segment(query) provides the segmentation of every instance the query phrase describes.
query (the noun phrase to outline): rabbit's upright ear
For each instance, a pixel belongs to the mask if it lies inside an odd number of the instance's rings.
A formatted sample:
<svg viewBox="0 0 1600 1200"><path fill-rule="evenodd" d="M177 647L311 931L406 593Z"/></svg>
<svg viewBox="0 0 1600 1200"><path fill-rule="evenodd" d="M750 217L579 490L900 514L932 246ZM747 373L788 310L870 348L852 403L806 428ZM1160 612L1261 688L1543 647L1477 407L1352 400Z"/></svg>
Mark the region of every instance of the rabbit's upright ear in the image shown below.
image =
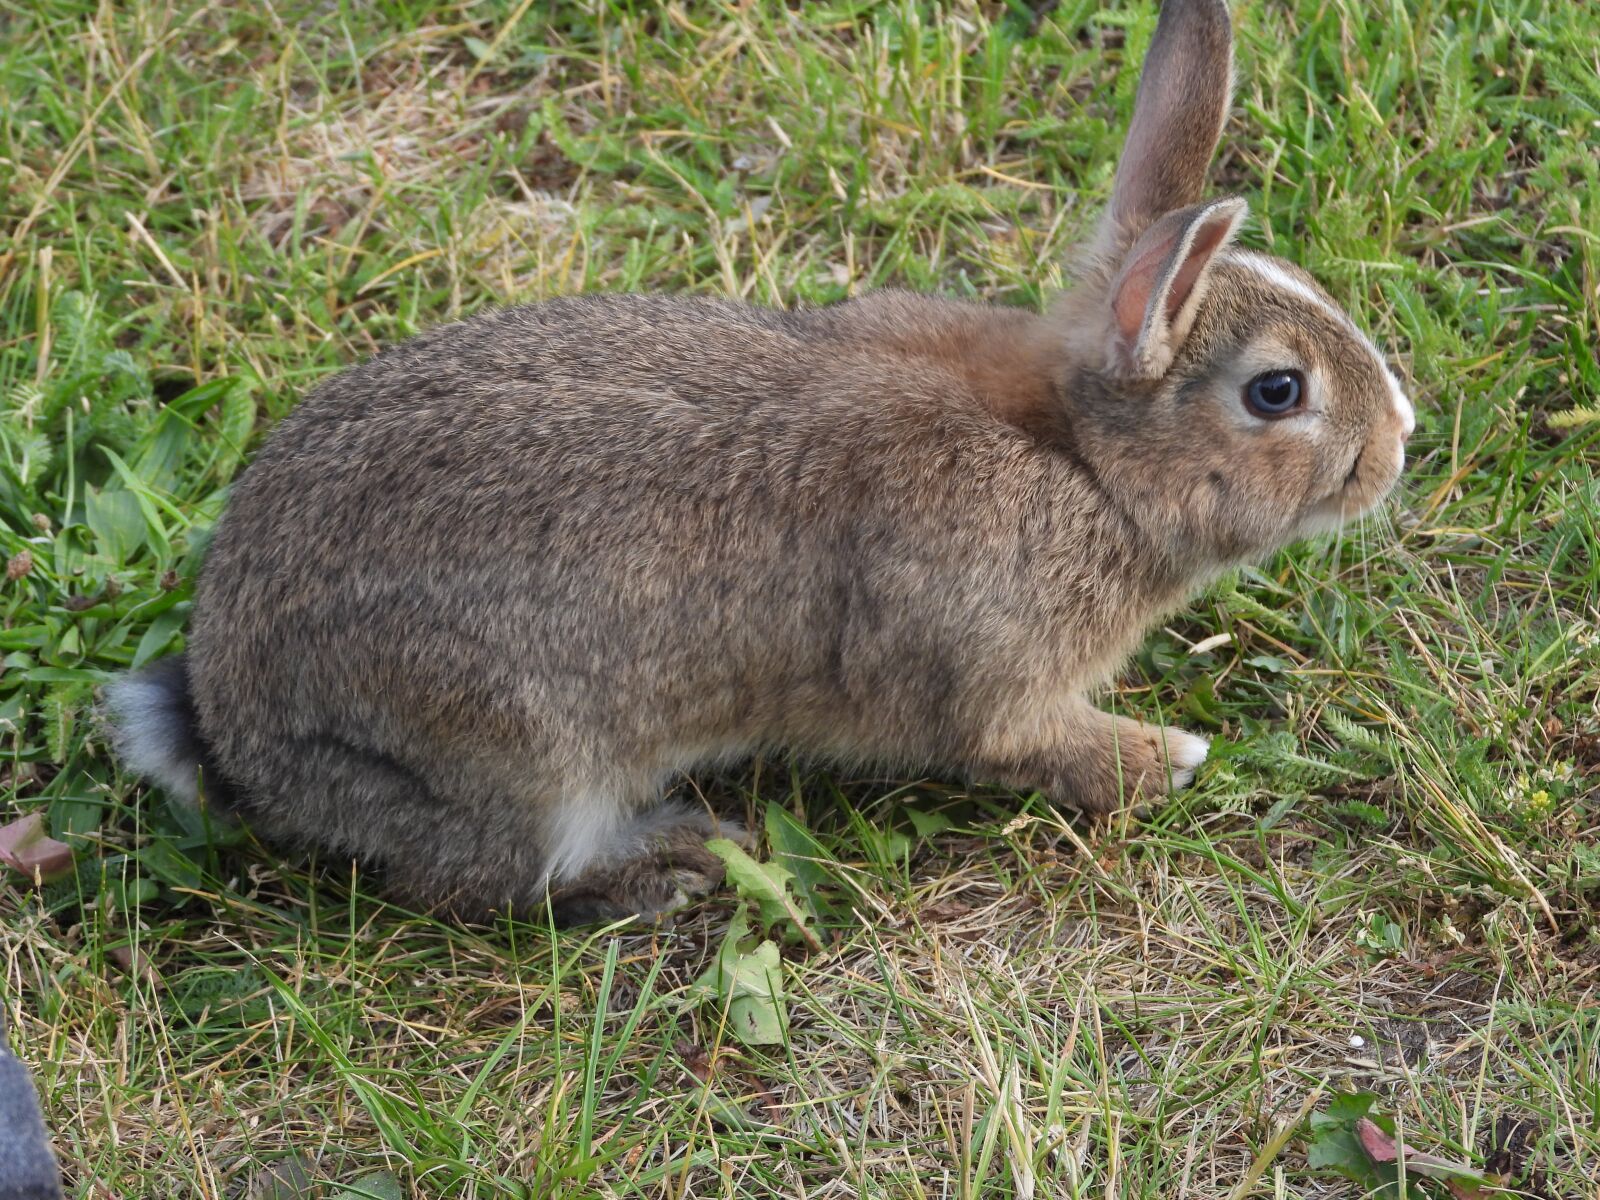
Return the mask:
<svg viewBox="0 0 1600 1200"><path fill-rule="evenodd" d="M1201 197L1206 172L1217 146L1230 102L1232 86L1232 32L1226 0L1163 0L1156 30L1142 69L1132 122L1117 171L1112 202L1106 218L1112 246L1122 250L1165 214L1196 203Z"/></svg>
<svg viewBox="0 0 1600 1200"><path fill-rule="evenodd" d="M1209 271L1219 252L1231 243L1246 212L1245 201L1231 196L1167 213L1148 228L1127 253L1111 285L1108 359L1111 372L1126 377L1155 380L1165 373L1191 327L1195 313L1208 285Z"/></svg>

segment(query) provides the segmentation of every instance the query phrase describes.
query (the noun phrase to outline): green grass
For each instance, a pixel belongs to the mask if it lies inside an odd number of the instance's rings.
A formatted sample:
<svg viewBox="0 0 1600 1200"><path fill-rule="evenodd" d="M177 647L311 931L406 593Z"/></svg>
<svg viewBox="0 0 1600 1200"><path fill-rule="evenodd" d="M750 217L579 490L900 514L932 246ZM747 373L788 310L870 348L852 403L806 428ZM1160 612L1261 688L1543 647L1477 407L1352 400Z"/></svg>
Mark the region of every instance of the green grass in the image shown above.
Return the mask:
<svg viewBox="0 0 1600 1200"><path fill-rule="evenodd" d="M1418 1147L1480 1163L1503 1146L1526 1195L1591 1198L1600 1169L1600 481L1600 8L1574 0L1292 0L1238 6L1240 89L1216 178L1255 206L1249 239L1314 270L1394 352L1420 409L1414 464L1391 517L1238 575L1151 637L1110 702L1221 735L1197 786L1151 816L1094 828L1036 799L796 772L780 761L700 784L763 824L771 808L811 830L804 886L822 911L820 953L786 946L787 1043L743 1049L689 989L719 949L736 900L720 895L660 929L552 934L531 924L466 930L396 911L344 863L290 861L147 794L117 774L89 716L95 686L112 672L179 648L200 548L240 462L311 382L389 341L486 305L591 289L684 289L786 305L828 302L883 283L1040 306L1106 194L1155 6L1068 0L1036 20L1020 3L580 4L331 0L270 5L0 0L0 551L17 565L0 593L0 817L38 811L78 849L76 877L35 890L0 882L4 1018L37 1076L74 1196L329 1196L382 1169L415 1196L1355 1197L1361 1189L1308 1164L1305 1138L1273 1139L1309 1099L1370 1089Z"/></svg>

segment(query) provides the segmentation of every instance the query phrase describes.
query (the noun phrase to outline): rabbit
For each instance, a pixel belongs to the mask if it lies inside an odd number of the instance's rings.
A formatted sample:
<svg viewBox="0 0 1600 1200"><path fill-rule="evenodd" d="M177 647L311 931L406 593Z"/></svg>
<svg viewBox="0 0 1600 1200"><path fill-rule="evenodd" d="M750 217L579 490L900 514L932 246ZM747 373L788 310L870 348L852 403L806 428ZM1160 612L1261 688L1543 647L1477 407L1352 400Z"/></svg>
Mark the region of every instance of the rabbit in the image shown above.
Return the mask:
<svg viewBox="0 0 1600 1200"><path fill-rule="evenodd" d="M186 651L111 684L104 705L122 763L178 796L226 805L269 840L322 847L380 867L387 885L413 902L469 919L511 910L573 923L658 915L719 885L722 865L705 841L742 832L670 794L682 775L766 750L1033 790L1099 814L1189 783L1209 750L1204 737L1103 712L1092 702L1151 627L1224 571L1375 508L1399 478L1413 407L1374 344L1303 270L1235 245L1246 203L1201 194L1231 99L1233 34L1224 0L1165 0L1149 51L1108 209L1074 265L1075 284L1044 314L890 290L803 312L665 295L587 295L498 310L421 334L321 383L278 426L233 489L199 573Z"/></svg>

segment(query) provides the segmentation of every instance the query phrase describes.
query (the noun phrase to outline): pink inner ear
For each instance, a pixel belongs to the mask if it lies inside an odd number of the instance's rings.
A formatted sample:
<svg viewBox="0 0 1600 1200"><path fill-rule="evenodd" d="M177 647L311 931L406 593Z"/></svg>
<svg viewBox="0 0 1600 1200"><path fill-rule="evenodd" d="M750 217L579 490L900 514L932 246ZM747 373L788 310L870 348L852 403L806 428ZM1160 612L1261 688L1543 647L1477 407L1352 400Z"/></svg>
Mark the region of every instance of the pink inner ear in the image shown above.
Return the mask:
<svg viewBox="0 0 1600 1200"><path fill-rule="evenodd" d="M1125 268L1112 301L1113 313L1120 335L1130 343L1137 339L1153 295L1161 283L1161 272L1174 246L1184 235L1186 228L1176 213L1146 234L1147 244L1136 250L1136 255ZM1173 272L1162 313L1165 323L1173 322L1188 300L1207 263L1227 238L1235 222L1234 211L1222 211L1202 220L1183 260Z"/></svg>
<svg viewBox="0 0 1600 1200"><path fill-rule="evenodd" d="M1188 299L1202 270L1228 234L1233 222L1230 213L1203 223L1196 233L1188 254L1176 272L1166 299L1165 319L1169 322L1174 321Z"/></svg>
<svg viewBox="0 0 1600 1200"><path fill-rule="evenodd" d="M1130 343L1136 339L1142 326L1150 298L1155 286L1159 269L1171 249L1173 239L1161 239L1157 244L1150 247L1125 269L1113 302L1114 316L1121 336Z"/></svg>

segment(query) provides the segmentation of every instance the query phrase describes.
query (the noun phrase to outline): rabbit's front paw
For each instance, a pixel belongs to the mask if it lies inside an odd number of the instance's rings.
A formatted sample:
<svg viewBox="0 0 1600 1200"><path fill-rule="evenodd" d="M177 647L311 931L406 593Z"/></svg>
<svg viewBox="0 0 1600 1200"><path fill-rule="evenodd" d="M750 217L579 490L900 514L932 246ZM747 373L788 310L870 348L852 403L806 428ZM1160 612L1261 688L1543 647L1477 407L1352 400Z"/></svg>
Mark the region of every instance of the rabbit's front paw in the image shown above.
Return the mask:
<svg viewBox="0 0 1600 1200"><path fill-rule="evenodd" d="M1178 728L1149 725L1121 718L1111 718L1107 729L1112 745L1107 764L1114 774L1097 788L1099 803L1086 803L1085 807L1095 811L1113 811L1129 800L1152 800L1191 783L1209 751L1209 740Z"/></svg>
<svg viewBox="0 0 1600 1200"><path fill-rule="evenodd" d="M976 777L1029 790L1039 788L1090 813L1107 813L1153 800L1191 783L1208 753L1209 740L1180 729L1151 725L1100 711L1085 701L1075 700L1043 718L1034 720L1021 735L1007 728L989 742L970 771Z"/></svg>
<svg viewBox="0 0 1600 1200"><path fill-rule="evenodd" d="M1170 785L1172 790L1188 786L1194 780L1197 770L1207 757L1209 750L1209 739L1174 727L1161 727L1155 731L1160 737L1164 745Z"/></svg>
<svg viewBox="0 0 1600 1200"><path fill-rule="evenodd" d="M1151 725L1087 708L1054 748L1042 755L1035 781L1042 782L1050 793L1091 813L1110 813L1152 801L1192 782L1210 747L1207 739L1177 728Z"/></svg>

